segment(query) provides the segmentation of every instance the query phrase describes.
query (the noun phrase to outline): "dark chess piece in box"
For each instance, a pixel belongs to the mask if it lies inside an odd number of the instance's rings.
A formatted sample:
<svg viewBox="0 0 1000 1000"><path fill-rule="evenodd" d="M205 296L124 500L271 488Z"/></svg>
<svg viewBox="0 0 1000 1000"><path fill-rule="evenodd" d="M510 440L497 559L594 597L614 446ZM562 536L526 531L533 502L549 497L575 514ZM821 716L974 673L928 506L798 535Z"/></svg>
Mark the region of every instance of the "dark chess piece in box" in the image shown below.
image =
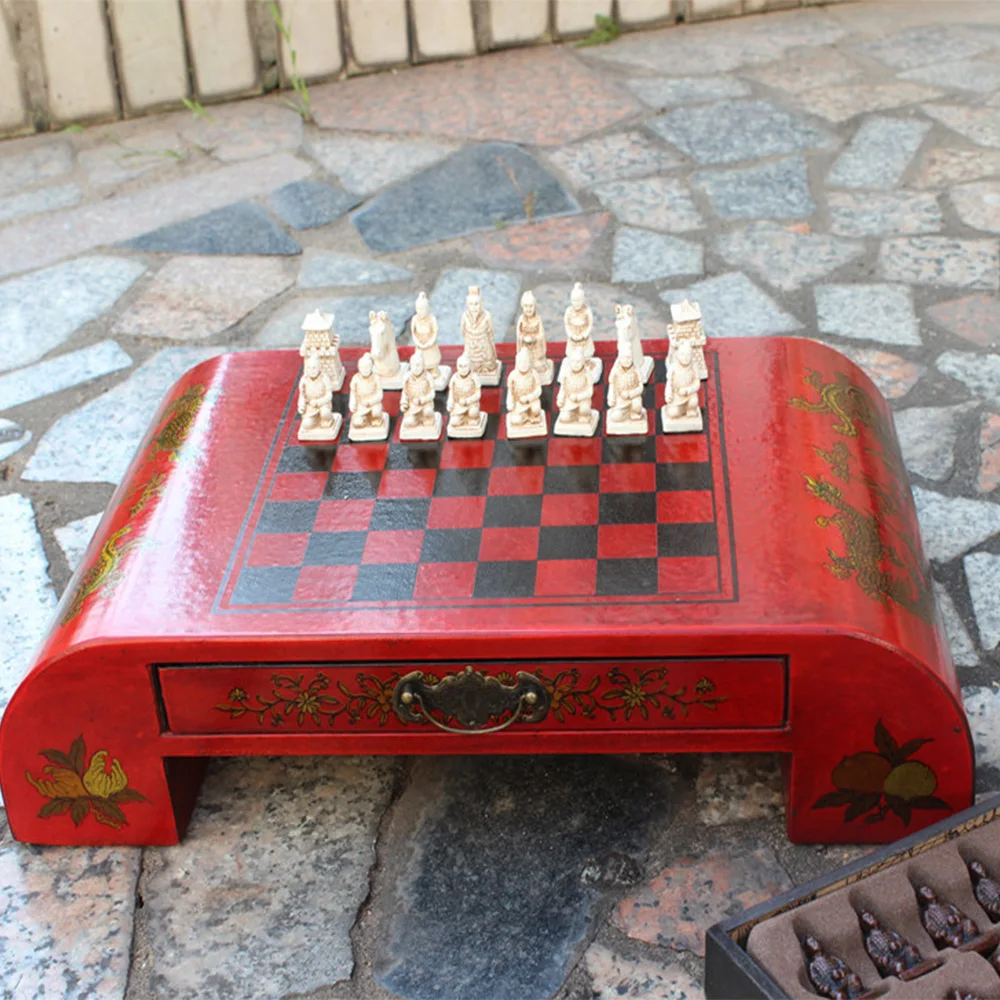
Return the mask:
<svg viewBox="0 0 1000 1000"><path fill-rule="evenodd" d="M832 1000L856 1000L864 994L864 986L859 976L840 958L827 952L818 939L811 935L807 935L801 941L806 958L807 974L810 982L819 994Z"/></svg>
<svg viewBox="0 0 1000 1000"><path fill-rule="evenodd" d="M861 910L858 914L865 949L879 973L883 977L894 976L905 981L916 978L940 966L943 962L938 959L924 960L918 948L897 932L884 928L875 915L869 910Z"/></svg>
<svg viewBox="0 0 1000 1000"><path fill-rule="evenodd" d="M1000 922L1000 886L990 877L982 863L976 859L966 863L973 885L974 894L977 901L993 923Z"/></svg>
<svg viewBox="0 0 1000 1000"><path fill-rule="evenodd" d="M922 924L937 948L951 947L957 949L976 940L980 936L977 924L952 904L940 902L936 892L928 886L922 885L916 889Z"/></svg>

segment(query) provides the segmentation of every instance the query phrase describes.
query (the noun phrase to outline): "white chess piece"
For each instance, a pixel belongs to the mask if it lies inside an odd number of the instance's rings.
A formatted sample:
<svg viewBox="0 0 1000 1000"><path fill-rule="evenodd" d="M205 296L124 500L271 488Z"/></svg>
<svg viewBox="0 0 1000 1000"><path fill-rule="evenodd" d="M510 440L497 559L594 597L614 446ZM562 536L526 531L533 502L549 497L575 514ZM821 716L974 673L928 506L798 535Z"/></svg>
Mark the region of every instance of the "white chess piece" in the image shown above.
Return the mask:
<svg viewBox="0 0 1000 1000"><path fill-rule="evenodd" d="M442 364L441 352L438 342L438 321L430 310L430 304L425 292L421 291L417 297L415 304L415 313L411 320L410 329L415 354L419 352L422 356L425 368L433 380L435 390L439 391L446 388L451 371L450 367Z"/></svg>
<svg viewBox="0 0 1000 1000"><path fill-rule="evenodd" d="M378 374L375 370L373 360L370 354L364 353L359 360L357 373L351 379L348 405L350 416L348 436L351 441L377 441L386 439L389 431L389 416L385 412L383 406L383 392Z"/></svg>
<svg viewBox="0 0 1000 1000"><path fill-rule="evenodd" d="M605 432L609 435L644 435L648 433L648 420L646 411L643 405L643 384L633 361L631 349L627 343L619 346L619 353L610 373L608 381Z"/></svg>
<svg viewBox="0 0 1000 1000"><path fill-rule="evenodd" d="M335 393L341 390L345 377L345 370L339 354L339 336L333 332L334 314L314 310L306 315L301 327L304 335L299 354L304 359L312 355L318 356L322 370L329 380Z"/></svg>
<svg viewBox="0 0 1000 1000"><path fill-rule="evenodd" d="M322 369L320 357L310 353L305 359L304 372L299 382L297 408L301 418L297 436L299 441L326 442L335 441L341 431L342 419L341 414L333 412L333 387L328 376Z"/></svg>
<svg viewBox="0 0 1000 1000"><path fill-rule="evenodd" d="M481 385L466 355L462 354L457 360L455 372L449 383L446 407L450 415L447 433L450 438L481 438L485 432L488 420L487 414L481 411Z"/></svg>
<svg viewBox="0 0 1000 1000"><path fill-rule="evenodd" d="M619 348L625 343L629 344L632 354L633 362L644 384L648 383L653 374L654 366L654 361L652 357L644 355L643 347L633 306L629 304L615 305L615 322L617 338Z"/></svg>
<svg viewBox="0 0 1000 1000"><path fill-rule="evenodd" d="M464 347L463 351L467 356L473 371L483 386L499 386L504 368L498 359L495 344L495 332L491 314L483 308L483 301L479 286L469 286L466 302L466 309L462 315L460 327Z"/></svg>
<svg viewBox="0 0 1000 1000"><path fill-rule="evenodd" d="M370 322L369 331L371 346L371 355L375 371L379 377L383 391L400 389L406 376L408 366L400 361L395 341L393 328L386 312L369 311Z"/></svg>
<svg viewBox="0 0 1000 1000"><path fill-rule="evenodd" d="M517 354L515 370L508 375L506 401L507 406L506 425L508 439L543 437L547 435L547 416L542 407L542 387L537 371L533 368L531 355L525 347Z"/></svg>
<svg viewBox="0 0 1000 1000"><path fill-rule="evenodd" d="M668 362L664 396L665 401L661 409L662 430L666 433L699 432L703 430L703 418L699 403L700 380L694 365L694 350L689 340L681 340L674 353L673 361Z"/></svg>
<svg viewBox="0 0 1000 1000"><path fill-rule="evenodd" d="M556 402L559 409L559 415L554 426L554 434L564 436L593 436L599 423L599 413L593 409L592 402L594 386L589 367L580 352L575 351L570 362L570 369L565 375L560 385Z"/></svg>
<svg viewBox="0 0 1000 1000"><path fill-rule="evenodd" d="M521 313L517 321L516 336L516 348L518 352L523 348L527 348L532 358L533 365L543 386L552 384L554 377L554 362L547 357L547 345L544 327L541 317L537 310L537 302L532 291L528 290L521 297Z"/></svg>
<svg viewBox="0 0 1000 1000"><path fill-rule="evenodd" d="M564 327L567 345L565 357L561 365L558 378L561 383L565 372L569 370L568 362L574 350L581 351L589 367L595 384L600 381L603 371L603 364L600 358L595 356L595 347L593 339L593 316L592 311L586 301L583 285L577 281L571 290L570 303L564 314Z"/></svg>
<svg viewBox="0 0 1000 1000"><path fill-rule="evenodd" d="M677 346L683 339L691 343L694 368L700 380L708 379L708 371L704 351L707 341L702 321L702 314L698 304L685 299L683 302L670 305L672 322L668 327L669 345L667 365L672 361Z"/></svg>
<svg viewBox="0 0 1000 1000"><path fill-rule="evenodd" d="M399 436L402 441L437 441L440 437L443 423L441 414L434 410L435 389L432 377L425 369L421 352L415 351L411 359L408 374L402 386L400 405L401 416Z"/></svg>

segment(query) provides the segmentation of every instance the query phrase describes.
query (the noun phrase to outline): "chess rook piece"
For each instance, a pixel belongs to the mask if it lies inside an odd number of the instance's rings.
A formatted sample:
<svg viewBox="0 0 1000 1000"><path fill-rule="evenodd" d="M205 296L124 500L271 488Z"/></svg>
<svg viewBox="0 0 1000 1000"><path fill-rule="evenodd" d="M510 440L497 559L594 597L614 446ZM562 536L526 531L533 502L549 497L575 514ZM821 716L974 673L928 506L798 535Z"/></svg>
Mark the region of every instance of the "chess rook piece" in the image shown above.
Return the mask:
<svg viewBox="0 0 1000 1000"><path fill-rule="evenodd" d="M514 371L508 376L506 405L507 409L506 420L507 438L512 439L543 437L547 435L547 417L541 405L542 387L538 374L532 365L532 357L526 348L518 352Z"/></svg>
<svg viewBox="0 0 1000 1000"><path fill-rule="evenodd" d="M917 977L943 964L939 959L924 961L917 947L896 932L885 929L871 911L861 910L858 914L859 922L865 949L879 973L882 977L893 976L906 980Z"/></svg>
<svg viewBox="0 0 1000 1000"><path fill-rule="evenodd" d="M332 410L333 387L328 377L323 371L319 357L315 354L310 354L305 358L304 373L300 379L298 390L298 413L302 416L297 436L300 441L330 442L335 441L340 432L342 424L342 416Z"/></svg>
<svg viewBox="0 0 1000 1000"><path fill-rule="evenodd" d="M978 925L953 905L940 902L935 891L927 885L920 885L916 890L922 924L936 947L940 949L949 947L957 949L975 940L979 935Z"/></svg>
<svg viewBox="0 0 1000 1000"><path fill-rule="evenodd" d="M837 956L827 953L817 938L808 934L801 942L806 958L808 980L819 994L832 1000L854 1000L864 994L864 986L859 976Z"/></svg>
<svg viewBox="0 0 1000 1000"><path fill-rule="evenodd" d="M626 343L620 346L619 352L608 379L605 431L607 435L644 435L648 433L648 418L643 403L643 384L633 362L632 351Z"/></svg>
<svg viewBox="0 0 1000 1000"><path fill-rule="evenodd" d="M694 368L692 347L688 341L682 341L678 346L672 361L668 361L664 397L665 402L661 409L662 430L666 433L699 432L703 430L703 420L699 402L700 381Z"/></svg>
<svg viewBox="0 0 1000 1000"><path fill-rule="evenodd" d="M554 362L547 357L547 348L546 337L542 320L537 310L537 303L532 291L528 289L521 298L521 313L517 321L516 336L516 350L528 349L532 360L532 364L539 376L540 381L543 386L552 384L554 377Z"/></svg>
<svg viewBox="0 0 1000 1000"><path fill-rule="evenodd" d="M469 286L465 310L461 319L461 332L465 353L482 386L499 386L503 369L496 353L493 322L490 313L484 309L480 290L478 286Z"/></svg>
<svg viewBox="0 0 1000 1000"><path fill-rule="evenodd" d="M485 432L487 424L487 415L481 409L481 387L478 377L472 370L469 360L463 353L457 360L455 372L449 383L446 407L450 415L448 425L448 436L452 438L480 438Z"/></svg>
<svg viewBox="0 0 1000 1000"><path fill-rule="evenodd" d="M626 342L631 346L634 363L644 384L648 383L653 374L654 362L652 357L644 355L642 343L632 304L615 305L615 322L617 339L619 347Z"/></svg>
<svg viewBox="0 0 1000 1000"><path fill-rule="evenodd" d="M414 356L418 353L422 355L425 370L430 375L436 391L446 389L451 369L441 364L441 352L438 343L438 325L436 317L431 313L429 301L425 293L421 291L416 299L414 315L411 320L410 330L414 348Z"/></svg>
<svg viewBox="0 0 1000 1000"><path fill-rule="evenodd" d="M1000 886L990 877L982 863L977 860L967 861L967 867L972 881L975 898L993 923L1000 922Z"/></svg>
<svg viewBox="0 0 1000 1000"><path fill-rule="evenodd" d="M369 311L370 323L369 330L371 345L371 355L375 371L379 378L382 390L393 390L400 389L407 374L407 365L400 362L394 336L393 328L386 312Z"/></svg>
<svg viewBox="0 0 1000 1000"><path fill-rule="evenodd" d="M386 440L389 429L389 418L383 408L383 392L379 376L375 369L373 360L370 354L364 353L359 360L357 373L352 377L350 385L349 402L350 417L348 434L350 441L371 441Z"/></svg>
<svg viewBox="0 0 1000 1000"><path fill-rule="evenodd" d="M698 305L685 299L683 302L671 305L671 315L673 322L668 326L669 346L667 364L671 362L677 346L685 340L691 344L695 371L701 380L708 378L708 373L704 350L707 340L702 323L701 309Z"/></svg>
<svg viewBox="0 0 1000 1000"><path fill-rule="evenodd" d="M334 314L315 310L307 314L301 328L304 334L299 354L304 359L314 355L319 359L321 368L328 379L334 392L338 392L342 388L345 377L345 370L339 354L339 337L333 331Z"/></svg>
<svg viewBox="0 0 1000 1000"><path fill-rule="evenodd" d="M573 287L570 297L570 303L564 314L564 326L567 344L566 356L560 368L559 378L560 382L569 368L568 361L574 351L580 351L591 370L591 375L595 384L601 380L603 369L602 361L595 356L595 348L593 340L593 314L586 302L583 286L578 281Z"/></svg>
<svg viewBox="0 0 1000 1000"><path fill-rule="evenodd" d="M403 384L400 401L401 415L399 436L402 441L435 441L440 438L442 427L442 415L434 410L435 388L430 372L426 371L421 353L416 350L411 359L408 374Z"/></svg>
<svg viewBox="0 0 1000 1000"><path fill-rule="evenodd" d="M566 436L593 436L599 423L599 414L592 408L592 401L594 386L589 367L580 352L574 352L570 361L570 369L563 378L559 388L556 403L559 410L559 415L554 426L554 434Z"/></svg>

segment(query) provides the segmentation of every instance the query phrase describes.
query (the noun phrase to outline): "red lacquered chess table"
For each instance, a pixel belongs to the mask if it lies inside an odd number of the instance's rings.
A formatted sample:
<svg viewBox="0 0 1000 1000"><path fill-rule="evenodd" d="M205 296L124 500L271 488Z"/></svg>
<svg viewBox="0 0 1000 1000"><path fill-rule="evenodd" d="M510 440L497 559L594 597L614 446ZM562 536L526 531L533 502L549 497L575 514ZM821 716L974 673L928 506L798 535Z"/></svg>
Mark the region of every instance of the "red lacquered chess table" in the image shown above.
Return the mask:
<svg viewBox="0 0 1000 1000"><path fill-rule="evenodd" d="M15 838L45 844L166 844L182 837L208 757L238 755L715 752L782 753L788 836L799 842L891 841L972 802L973 751L888 407L862 371L831 349L804 339L732 339L709 345L702 434L664 435L658 426L666 343L650 343L657 375L646 391L651 433L635 438L552 436L552 389L546 389L550 431L544 440L508 441L498 389L485 389L486 438L410 444L398 440L398 393L385 393L392 424L388 442L357 444L303 446L296 439L297 351L222 355L187 372L163 402L58 609L56 621L0 725L0 783ZM344 350L349 377L360 352ZM609 366L613 344L597 345Z"/></svg>

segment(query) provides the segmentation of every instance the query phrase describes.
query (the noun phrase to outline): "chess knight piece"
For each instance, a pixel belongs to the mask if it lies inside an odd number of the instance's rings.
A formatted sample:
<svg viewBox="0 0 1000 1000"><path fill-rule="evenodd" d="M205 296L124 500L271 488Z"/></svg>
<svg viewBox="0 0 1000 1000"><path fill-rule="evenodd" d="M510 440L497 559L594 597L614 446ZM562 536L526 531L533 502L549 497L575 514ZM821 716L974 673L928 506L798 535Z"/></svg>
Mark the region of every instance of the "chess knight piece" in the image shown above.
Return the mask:
<svg viewBox="0 0 1000 1000"><path fill-rule="evenodd" d="M808 979L819 995L835 1000L854 1000L864 994L864 986L859 976L840 958L827 952L817 938L808 934L802 940L801 944L806 957Z"/></svg>
<svg viewBox="0 0 1000 1000"><path fill-rule="evenodd" d="M479 438L486 432L487 416L481 409L481 386L478 378L472 370L467 355L461 354L456 363L456 369L450 380L446 405L450 416L448 424L448 436L454 438Z"/></svg>
<svg viewBox="0 0 1000 1000"><path fill-rule="evenodd" d="M566 436L591 436L595 433L599 420L599 415L592 407L592 399L594 387L589 368L580 352L574 352L570 362L570 368L560 385L556 402L559 409L559 415L554 426L554 434Z"/></svg>
<svg viewBox="0 0 1000 1000"><path fill-rule="evenodd" d="M400 422L400 441L435 441L440 438L442 427L442 415L434 410L435 387L429 372L425 370L423 358L419 351L415 351L410 361L409 372L403 384L400 402L400 410L403 415Z"/></svg>
<svg viewBox="0 0 1000 1000"><path fill-rule="evenodd" d="M654 364L653 358L643 354L643 348L632 304L615 305L615 324L618 344L628 343L632 351L634 363L644 384L648 383L653 374Z"/></svg>
<svg viewBox="0 0 1000 1000"><path fill-rule="evenodd" d="M310 354L305 358L304 373L299 382L297 408L301 418L297 437L301 441L333 442L340 433L342 423L342 415L333 412L332 403L334 390L329 378L322 369L320 358L315 354Z"/></svg>
<svg viewBox="0 0 1000 1000"><path fill-rule="evenodd" d="M977 901L992 922L1000 922L1000 886L990 877L983 864L977 860L967 861L967 866L973 885L974 895Z"/></svg>
<svg viewBox="0 0 1000 1000"><path fill-rule="evenodd" d="M379 375L375 369L373 360L370 354L364 353L359 360L357 373L352 377L350 385L349 402L350 419L348 436L351 441L371 441L386 440L389 429L389 418L382 407L383 392Z"/></svg>
<svg viewBox="0 0 1000 1000"><path fill-rule="evenodd" d="M560 368L559 378L560 382L564 374L569 368L567 361L574 350L580 350L591 371L592 378L595 383L600 381L603 370L602 361L595 356L595 348L593 340L593 314L586 302L583 286L578 282L573 285L570 298L570 305L564 313L564 326L567 343L566 356Z"/></svg>
<svg viewBox="0 0 1000 1000"><path fill-rule="evenodd" d="M414 356L418 353L422 355L425 369L432 379L436 391L446 389L451 369L441 364L441 352L438 343L438 325L436 317L431 313L429 301L425 293L421 291L416 299L414 316L411 321L410 329L414 347Z"/></svg>
<svg viewBox="0 0 1000 1000"><path fill-rule="evenodd" d="M672 324L668 325L669 348L667 361L668 365L672 361L677 345L686 340L691 344L695 371L701 380L707 379L708 373L704 350L707 340L702 323L700 306L685 299L683 302L671 305Z"/></svg>
<svg viewBox="0 0 1000 1000"><path fill-rule="evenodd" d="M927 885L921 885L916 890L920 913L921 922L936 947L940 949L950 947L957 949L979 937L978 925L953 905L940 902L935 891Z"/></svg>
<svg viewBox="0 0 1000 1000"><path fill-rule="evenodd" d="M879 973L883 977L893 976L906 980L919 976L940 966L942 962L936 959L924 961L917 947L894 931L885 929L872 911L862 910L858 914L859 922L865 949Z"/></svg>
<svg viewBox="0 0 1000 1000"><path fill-rule="evenodd" d="M643 404L643 384L634 363L630 347L626 344L620 346L618 356L611 370L608 381L605 432L610 435L646 435L649 429L647 414Z"/></svg>
<svg viewBox="0 0 1000 1000"><path fill-rule="evenodd" d="M314 355L318 358L323 372L330 382L334 393L341 390L345 377L345 370L339 355L339 336L333 332L334 315L315 310L307 314L301 328L304 335L299 354L304 359Z"/></svg>
<svg viewBox="0 0 1000 1000"><path fill-rule="evenodd" d="M395 341L393 328L386 312L382 311L378 312L370 311L369 315L370 321L369 331L371 343L371 357L383 390L391 390L400 389L406 376L408 366L400 361Z"/></svg>
<svg viewBox="0 0 1000 1000"><path fill-rule="evenodd" d="M466 302L466 309L461 318L461 332L465 351L473 371L483 386L499 386L502 374L502 366L498 359L495 345L493 321L489 312L483 309L482 295L478 286L469 286Z"/></svg>
<svg viewBox="0 0 1000 1000"><path fill-rule="evenodd" d="M531 356L533 365L543 386L552 384L554 377L554 362L547 357L546 337L541 317L537 311L537 303L532 291L528 289L521 298L521 313L518 319L516 334L516 350L527 349Z"/></svg>
<svg viewBox="0 0 1000 1000"><path fill-rule="evenodd" d="M547 435L547 417L541 406L542 387L537 371L533 368L531 355L526 347L517 353L515 370L509 374L507 384L507 411L506 418L507 438L512 439L542 437Z"/></svg>
<svg viewBox="0 0 1000 1000"><path fill-rule="evenodd" d="M703 421L699 401L699 393L700 381L695 370L691 344L687 341L682 341L677 348L672 361L668 361L664 397L665 402L661 410L662 430L667 433L699 432L703 430Z"/></svg>

